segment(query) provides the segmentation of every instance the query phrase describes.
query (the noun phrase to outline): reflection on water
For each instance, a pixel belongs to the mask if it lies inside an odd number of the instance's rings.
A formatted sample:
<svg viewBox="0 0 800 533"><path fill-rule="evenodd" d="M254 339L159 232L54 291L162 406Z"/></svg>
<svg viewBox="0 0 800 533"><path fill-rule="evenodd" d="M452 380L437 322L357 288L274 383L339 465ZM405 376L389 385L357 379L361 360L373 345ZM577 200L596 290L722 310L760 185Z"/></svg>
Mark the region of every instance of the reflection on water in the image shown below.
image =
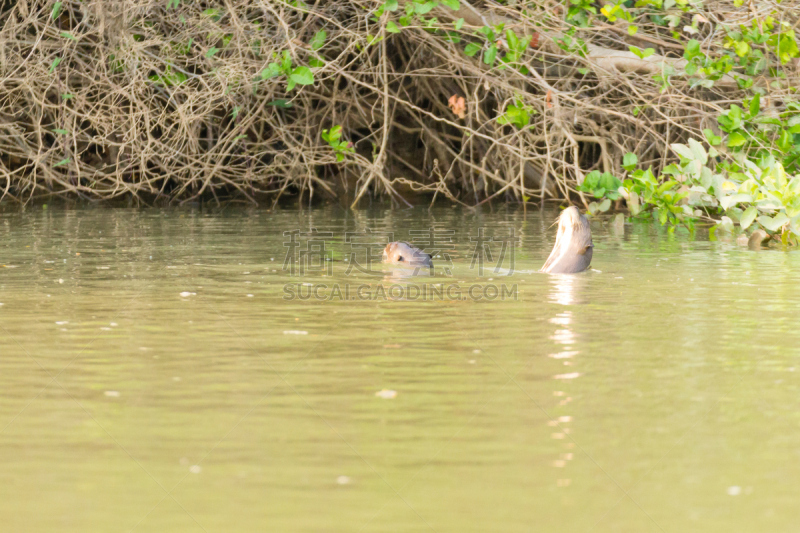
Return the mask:
<svg viewBox="0 0 800 533"><path fill-rule="evenodd" d="M754 253L729 241L669 234L659 226L594 220L594 271L572 276L537 273L553 245L555 212L471 212L452 209L347 212L331 208L309 212L257 210L52 210L0 211L0 517L8 531L531 531L790 531L796 526L800 382L796 348L800 343L800 254L771 250ZM394 239L409 240L431 229L453 231L431 277L384 266L346 272L350 263L348 233L392 232ZM306 263L285 235L313 233L329 232L324 255ZM514 249L492 248L491 235L520 237ZM394 285L404 288L402 297L380 296Z"/></svg>

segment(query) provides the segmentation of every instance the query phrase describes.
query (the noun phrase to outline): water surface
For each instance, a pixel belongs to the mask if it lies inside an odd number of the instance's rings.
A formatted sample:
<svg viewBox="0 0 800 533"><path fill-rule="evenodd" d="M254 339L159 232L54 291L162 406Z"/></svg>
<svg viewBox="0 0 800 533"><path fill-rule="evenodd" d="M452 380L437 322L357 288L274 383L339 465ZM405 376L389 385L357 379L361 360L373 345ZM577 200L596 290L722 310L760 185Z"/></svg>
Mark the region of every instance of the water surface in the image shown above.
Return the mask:
<svg viewBox="0 0 800 533"><path fill-rule="evenodd" d="M553 244L555 211L474 213L457 209L346 211L334 208L300 212L251 209L55 209L0 212L0 519L8 531L238 531L346 532L627 531L793 531L800 521L800 312L800 255L788 250L749 251L728 239L710 242L706 234L668 233L656 225L594 221L594 271L573 277L536 274ZM408 241L431 228L442 238L434 274L351 268L351 252L362 267L364 248L357 245L368 229ZM518 240L501 258L502 243L480 241L512 235ZM325 240L325 255L303 254L311 240ZM330 236L298 236L292 248L292 230L307 234L313 228ZM438 290L439 297L416 297L414 289Z"/></svg>

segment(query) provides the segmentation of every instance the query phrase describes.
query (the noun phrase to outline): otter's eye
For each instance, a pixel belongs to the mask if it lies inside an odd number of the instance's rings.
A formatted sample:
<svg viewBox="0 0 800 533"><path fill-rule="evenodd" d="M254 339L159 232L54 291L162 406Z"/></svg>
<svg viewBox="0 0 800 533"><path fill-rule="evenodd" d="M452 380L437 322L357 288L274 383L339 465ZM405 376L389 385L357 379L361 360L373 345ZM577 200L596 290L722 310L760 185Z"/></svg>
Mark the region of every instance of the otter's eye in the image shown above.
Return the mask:
<svg viewBox="0 0 800 533"><path fill-rule="evenodd" d="M398 261L404 261L404 258L402 256L398 256Z"/></svg>

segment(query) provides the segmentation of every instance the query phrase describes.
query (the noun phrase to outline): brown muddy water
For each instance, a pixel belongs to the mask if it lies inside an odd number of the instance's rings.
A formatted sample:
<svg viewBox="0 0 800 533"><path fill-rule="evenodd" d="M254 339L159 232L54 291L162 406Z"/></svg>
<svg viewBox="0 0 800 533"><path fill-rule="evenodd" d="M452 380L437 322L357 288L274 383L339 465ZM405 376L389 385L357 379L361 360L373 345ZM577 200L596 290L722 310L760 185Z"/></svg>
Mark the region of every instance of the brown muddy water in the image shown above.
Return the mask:
<svg viewBox="0 0 800 533"><path fill-rule="evenodd" d="M553 244L557 211L476 213L454 209L346 212L333 207L309 212L244 209L205 210L59 209L0 212L0 518L4 532L263 532L489 532L796 531L800 514L800 253L782 250L750 251L729 238L709 242L707 234L667 233L659 225L592 220L595 248L592 271L571 277L537 274ZM435 252L433 275L367 263L368 251L378 258L387 233Z"/></svg>

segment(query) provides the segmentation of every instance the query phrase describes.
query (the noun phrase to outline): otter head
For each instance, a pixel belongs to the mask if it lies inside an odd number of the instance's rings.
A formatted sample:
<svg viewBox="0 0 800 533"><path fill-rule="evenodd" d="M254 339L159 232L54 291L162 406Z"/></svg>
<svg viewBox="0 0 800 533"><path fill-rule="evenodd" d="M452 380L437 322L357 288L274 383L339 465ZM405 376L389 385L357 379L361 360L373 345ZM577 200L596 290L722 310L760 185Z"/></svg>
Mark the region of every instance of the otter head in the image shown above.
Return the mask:
<svg viewBox="0 0 800 533"><path fill-rule="evenodd" d="M431 255L426 253L419 249L405 242L392 242L387 245L383 252L383 262L403 264L414 267L426 267L433 268L432 259Z"/></svg>
<svg viewBox="0 0 800 533"><path fill-rule="evenodd" d="M589 268L591 262L593 246L591 236L591 232L589 223L585 216L581 215L576 207L569 207L562 212L559 218L558 230L555 245L550 255L540 271L548 273L574 273L581 272Z"/></svg>

